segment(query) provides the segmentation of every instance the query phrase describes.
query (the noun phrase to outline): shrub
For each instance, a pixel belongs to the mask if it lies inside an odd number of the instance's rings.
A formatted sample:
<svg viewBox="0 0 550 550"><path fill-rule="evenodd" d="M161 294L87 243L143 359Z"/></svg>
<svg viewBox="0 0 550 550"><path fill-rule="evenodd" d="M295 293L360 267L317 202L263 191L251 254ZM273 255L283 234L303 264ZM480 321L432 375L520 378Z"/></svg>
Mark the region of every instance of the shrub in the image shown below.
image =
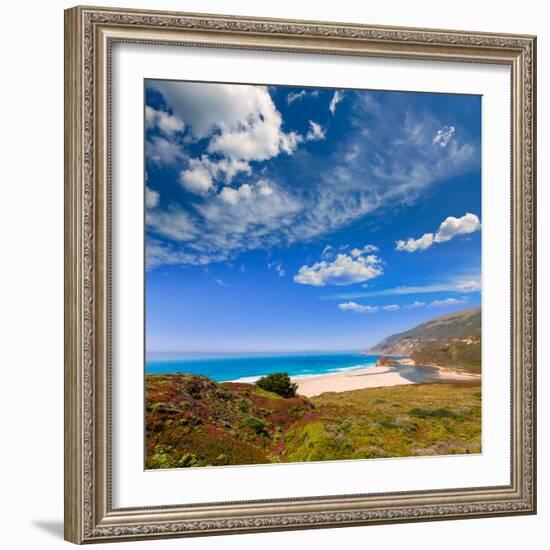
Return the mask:
<svg viewBox="0 0 550 550"><path fill-rule="evenodd" d="M193 453L185 453L180 459L178 463L178 466L183 467L190 467L194 466L198 464L197 456Z"/></svg>
<svg viewBox="0 0 550 550"><path fill-rule="evenodd" d="M238 400L237 405L238 407L241 412L247 412L249 409L249 402L246 400L241 398L241 399Z"/></svg>
<svg viewBox="0 0 550 550"><path fill-rule="evenodd" d="M297 384L291 382L289 375L286 373L280 372L282 373L274 373L260 378L256 383L258 387L266 391L272 392L286 398L295 397L296 395Z"/></svg>
<svg viewBox="0 0 550 550"><path fill-rule="evenodd" d="M266 432L264 422L259 419L258 419L254 417L250 416L246 418L244 422L246 426L256 432L256 434L260 435Z"/></svg>
<svg viewBox="0 0 550 550"><path fill-rule="evenodd" d="M427 418L431 417L438 418L458 418L460 415L452 411L445 408L431 409L424 409L416 407L410 410L409 413L413 416L420 418Z"/></svg>

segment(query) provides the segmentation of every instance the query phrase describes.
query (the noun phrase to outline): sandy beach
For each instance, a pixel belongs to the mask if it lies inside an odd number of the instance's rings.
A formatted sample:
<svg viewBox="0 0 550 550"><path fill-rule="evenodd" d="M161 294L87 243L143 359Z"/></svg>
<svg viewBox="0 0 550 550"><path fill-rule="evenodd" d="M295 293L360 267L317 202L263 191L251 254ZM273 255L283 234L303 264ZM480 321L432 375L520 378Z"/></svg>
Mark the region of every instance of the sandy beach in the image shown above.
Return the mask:
<svg viewBox="0 0 550 550"><path fill-rule="evenodd" d="M442 380L449 381L472 381L481 379L481 375L476 373L469 372L460 368L444 367L434 365L432 368L438 369L438 375Z"/></svg>
<svg viewBox="0 0 550 550"><path fill-rule="evenodd" d="M297 393L307 397L312 397L329 391L338 392L367 388L401 385L414 383L402 377L393 367L380 366L341 372L333 374L299 378L293 379L298 385Z"/></svg>
<svg viewBox="0 0 550 550"><path fill-rule="evenodd" d="M312 397L327 392L341 392L360 389L413 384L419 383L408 377L403 376L404 371L398 367L388 366L378 366L362 369L357 369L331 374L307 377L299 377L292 379L298 386L297 393L307 397ZM480 375L470 373L460 370L435 366L429 367L435 369L432 382L474 381L480 379ZM410 368L415 369L410 363L406 363Z"/></svg>

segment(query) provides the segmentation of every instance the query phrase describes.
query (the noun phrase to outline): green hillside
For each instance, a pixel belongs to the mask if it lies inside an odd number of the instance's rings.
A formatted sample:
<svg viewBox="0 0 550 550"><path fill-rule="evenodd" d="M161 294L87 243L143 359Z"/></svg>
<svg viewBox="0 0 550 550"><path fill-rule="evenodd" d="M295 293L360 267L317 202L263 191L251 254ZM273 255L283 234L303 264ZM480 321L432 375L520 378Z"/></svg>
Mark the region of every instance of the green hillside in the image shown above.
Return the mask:
<svg viewBox="0 0 550 550"><path fill-rule="evenodd" d="M370 349L370 352L385 355L402 355L411 357L418 364L435 364L443 366L454 366L463 367L474 372L481 372L481 308L477 307L437 317L406 331L392 335Z"/></svg>
<svg viewBox="0 0 550 550"><path fill-rule="evenodd" d="M338 393L329 392L313 398L296 397L284 398L246 383L217 383L203 376L179 374L146 375L146 468L150 469L329 460L477 453L481 452L481 393L479 384L425 384L365 389Z"/></svg>

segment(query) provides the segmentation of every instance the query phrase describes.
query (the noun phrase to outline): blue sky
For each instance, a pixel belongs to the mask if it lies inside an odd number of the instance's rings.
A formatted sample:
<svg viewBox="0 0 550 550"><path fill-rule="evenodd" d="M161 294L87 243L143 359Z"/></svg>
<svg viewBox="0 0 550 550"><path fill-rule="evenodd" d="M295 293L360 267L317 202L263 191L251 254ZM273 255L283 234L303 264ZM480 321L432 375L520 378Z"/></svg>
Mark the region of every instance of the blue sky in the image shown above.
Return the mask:
<svg viewBox="0 0 550 550"><path fill-rule="evenodd" d="M147 80L146 85L146 351L197 352L268 352L364 350L386 336L441 314L480 304L481 236L481 96L240 85Z"/></svg>

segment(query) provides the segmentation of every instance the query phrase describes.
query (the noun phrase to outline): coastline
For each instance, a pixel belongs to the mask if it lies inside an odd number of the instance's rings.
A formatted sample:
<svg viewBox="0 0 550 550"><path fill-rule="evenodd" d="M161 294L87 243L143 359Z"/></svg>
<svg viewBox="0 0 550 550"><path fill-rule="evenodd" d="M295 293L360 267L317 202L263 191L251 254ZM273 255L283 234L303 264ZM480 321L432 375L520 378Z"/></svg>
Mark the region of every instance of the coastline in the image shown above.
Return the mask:
<svg viewBox="0 0 550 550"><path fill-rule="evenodd" d="M378 366L307 377L296 377L291 380L297 384L297 394L307 397L313 397L329 392L341 392L369 388L375 388L424 383L447 382L472 382L481 380L481 375L469 372L463 369L451 367L444 367L437 365L426 365L418 366L408 358L401 360L399 366ZM414 369L435 369L436 372L421 382L414 380Z"/></svg>

